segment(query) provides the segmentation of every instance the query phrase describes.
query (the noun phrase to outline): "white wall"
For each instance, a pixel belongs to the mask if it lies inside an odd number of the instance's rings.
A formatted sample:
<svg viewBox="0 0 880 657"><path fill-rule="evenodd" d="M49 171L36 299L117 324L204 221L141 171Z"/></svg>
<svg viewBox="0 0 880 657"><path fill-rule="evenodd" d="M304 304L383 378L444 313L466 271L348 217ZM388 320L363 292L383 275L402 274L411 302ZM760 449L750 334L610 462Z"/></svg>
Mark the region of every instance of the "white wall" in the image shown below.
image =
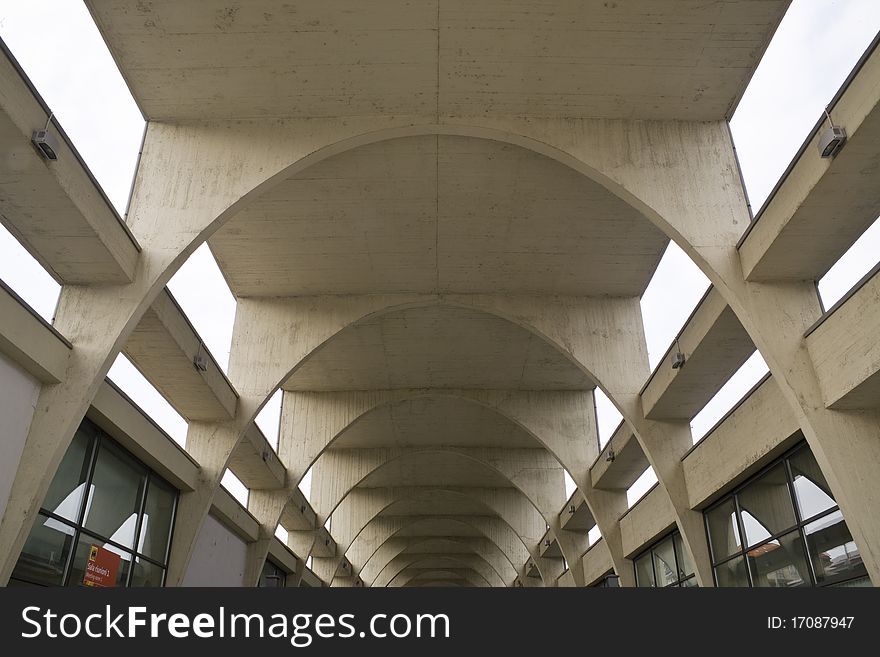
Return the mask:
<svg viewBox="0 0 880 657"><path fill-rule="evenodd" d="M245 542L212 515L208 515L203 524L195 544L193 555L183 581L182 586L228 586L239 587L243 585L247 548Z"/></svg>
<svg viewBox="0 0 880 657"><path fill-rule="evenodd" d="M6 510L10 492L19 464L41 386L40 383L0 353L0 518Z"/></svg>

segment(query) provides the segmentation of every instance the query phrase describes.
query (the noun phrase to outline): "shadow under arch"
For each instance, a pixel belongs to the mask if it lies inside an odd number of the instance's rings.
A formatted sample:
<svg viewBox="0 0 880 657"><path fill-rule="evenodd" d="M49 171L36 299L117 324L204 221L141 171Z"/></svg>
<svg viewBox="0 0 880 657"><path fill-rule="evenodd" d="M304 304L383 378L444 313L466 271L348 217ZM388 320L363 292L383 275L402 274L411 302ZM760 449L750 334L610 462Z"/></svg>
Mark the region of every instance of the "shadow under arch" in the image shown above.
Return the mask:
<svg viewBox="0 0 880 657"><path fill-rule="evenodd" d="M473 502L485 509L489 517L496 519L506 527L523 548L523 552L527 559L533 556L525 539L517 529L503 507L493 506L488 502L476 498L462 491L451 488L437 487L431 487L411 497L396 497L377 510L373 516L363 520L349 542L348 548L343 556L349 558L359 539L363 533L372 523L381 518L383 513L390 510L404 502L420 500L438 492ZM411 522L394 531L391 536L395 535L412 525L422 521L419 517L415 517ZM468 524L468 516L452 517L456 520ZM536 565L543 581L545 575L541 573L542 564L536 559ZM377 547L368 557L376 551Z"/></svg>
<svg viewBox="0 0 880 657"><path fill-rule="evenodd" d="M488 563L491 569L501 581L506 583L506 575L497 568L485 555L481 554L460 537L422 536L412 542L402 546L400 550L386 557L388 561L376 563L379 567L377 574L398 557L425 554L424 552L416 552L412 549L432 544L457 547L461 546L469 549L459 552L449 552L449 554L476 555ZM505 559L505 563L511 566L513 578L517 576L517 571L510 562ZM438 554L443 552L439 550L429 554ZM361 577L364 582L368 581Z"/></svg>
<svg viewBox="0 0 880 657"><path fill-rule="evenodd" d="M402 565L394 564L394 560L390 561L377 576L376 580L382 579L386 580L378 587L393 587L396 579L407 570L416 568L421 564L433 562L445 562L451 564L459 564L455 566L447 566L467 569L471 570L484 580L488 587L494 587L493 583L488 580L487 574L498 576L485 559L476 553L460 554L451 553L443 556L430 555L421 557L417 555L409 555L415 558ZM473 564L466 561L465 556L485 564L486 573L481 573ZM398 569L391 574L394 568Z"/></svg>
<svg viewBox="0 0 880 657"><path fill-rule="evenodd" d="M379 544L367 558L361 571L362 574L371 561L386 544L395 539L410 538L414 540L403 548L401 553L412 546L418 545L429 541L450 541L464 544L460 537L454 538L446 536L420 535L409 537L399 536L401 532L411 529L420 524L434 522L439 519L431 516L426 516L414 520L393 532ZM491 543L498 552L510 566L514 573L518 573L517 565L513 561L510 555L499 545L477 524L464 519L442 518L443 521L461 525L478 532L479 536Z"/></svg>

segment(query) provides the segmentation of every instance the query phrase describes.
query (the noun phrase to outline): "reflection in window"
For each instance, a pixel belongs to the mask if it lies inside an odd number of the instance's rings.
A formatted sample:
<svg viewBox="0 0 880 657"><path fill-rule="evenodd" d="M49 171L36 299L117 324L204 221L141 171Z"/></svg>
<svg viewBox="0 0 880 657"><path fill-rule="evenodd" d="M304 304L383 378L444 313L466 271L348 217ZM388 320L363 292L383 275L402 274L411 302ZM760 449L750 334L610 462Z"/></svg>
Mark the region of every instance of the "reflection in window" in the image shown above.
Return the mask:
<svg viewBox="0 0 880 657"><path fill-rule="evenodd" d="M849 582L860 584L867 581L866 570L841 513L838 509L819 467L807 445L803 444L705 512L705 516L717 586L793 587L838 585ZM742 527L747 545L740 545L738 527Z"/></svg>
<svg viewBox="0 0 880 657"><path fill-rule="evenodd" d="M27 540L14 570L11 584L83 586L86 563L92 546L97 546L120 556L116 585L121 586L159 586L163 584L177 495L177 491L130 456L88 420L84 420L53 479L38 518Z"/></svg>
<svg viewBox="0 0 880 657"><path fill-rule="evenodd" d="M676 531L655 544L634 560L637 587L691 587L696 586L696 581L691 563L684 551L680 533Z"/></svg>

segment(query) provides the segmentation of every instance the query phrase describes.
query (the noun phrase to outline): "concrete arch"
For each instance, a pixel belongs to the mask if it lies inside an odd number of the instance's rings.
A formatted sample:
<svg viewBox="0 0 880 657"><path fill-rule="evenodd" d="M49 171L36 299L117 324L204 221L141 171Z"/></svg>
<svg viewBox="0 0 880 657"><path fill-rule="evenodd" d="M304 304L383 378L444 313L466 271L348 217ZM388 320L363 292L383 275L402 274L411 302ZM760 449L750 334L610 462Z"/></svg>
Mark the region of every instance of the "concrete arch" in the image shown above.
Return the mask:
<svg viewBox="0 0 880 657"><path fill-rule="evenodd" d="M381 448L356 450L355 462L351 462L350 455L344 452L329 451L324 453L316 464L312 480L326 486L320 496L326 506L316 510L320 520L330 516L344 498L371 476L394 464L431 455L448 454L468 462L472 462L505 480L510 482L511 486L519 490L544 519L547 524L552 524L565 500L561 477L561 467L555 459L547 453L542 465L551 475L555 471L559 474L561 498L555 500L547 495L540 484L541 472L535 472L534 454L528 454L528 458L521 452L536 452L540 450L519 450L516 456L523 460L530 469L524 470L521 463L511 460L511 450L428 446L415 448ZM321 476L321 468L326 468L336 475L325 477ZM347 467L339 469L339 464L344 461ZM339 476L340 469L344 473L345 479Z"/></svg>
<svg viewBox="0 0 880 657"><path fill-rule="evenodd" d="M434 564L429 567L436 567L437 562L445 564L457 564L461 567L474 570L490 587L499 587L504 586L503 582L487 561L481 556L474 553L467 554L425 555L415 554L398 556L387 563L374 581L373 586L380 587L387 587L392 585L397 577L406 569L416 568L421 564Z"/></svg>
<svg viewBox="0 0 880 657"><path fill-rule="evenodd" d="M447 553L452 555L467 554L476 554L486 561L497 576L506 586L513 582L517 575L517 571L502 553L500 558L504 561L498 560L498 553L485 553L473 549L474 546L460 538L442 537L421 537L416 540L394 544L389 541L384 544L388 548L378 550L371 559L375 562L371 564L370 576L361 575L361 579L369 586L388 564L399 556L422 555L425 551L416 551L416 548L436 546L444 548L448 547L457 548L461 546L469 549L461 552L456 551ZM429 554L448 554L442 549L428 551ZM510 568L503 568L505 562Z"/></svg>
<svg viewBox="0 0 880 657"><path fill-rule="evenodd" d="M421 572L405 569L401 574L401 586L446 586L469 587L485 587L487 583L474 571L460 568L456 570L449 569L443 570L426 570Z"/></svg>
<svg viewBox="0 0 880 657"><path fill-rule="evenodd" d="M265 135L265 126L190 126L150 125L129 222L143 249L133 284L111 291L65 285L58 313L57 327L77 346L64 383L43 388L27 444L37 457L16 476L11 503L0 526L0 554L18 555L49 483L79 423L119 349L159 290L196 247L250 200L288 176L334 154L374 141L418 134L449 134L495 139L528 148L568 165L632 205L682 247L719 289L752 336L780 383L843 509L859 506L854 485L846 485L847 467L859 470L853 481L870 481L869 460L835 455L827 438L844 430L864 434L869 430L847 416L826 411L803 349L794 346L788 330L784 344L773 334L794 315L808 325L810 304L802 294L783 308L773 286L753 286L743 282L733 247L747 217L729 138L722 125L590 120L568 123L484 119L479 126L439 125L409 126L387 120L316 123L303 135L302 125L291 121L285 134L273 133L271 142ZM656 440L647 440L634 405L610 395L634 429L665 490L671 488L672 466L657 463ZM243 394L239 417L230 426L195 428L234 445L267 398ZM649 143L646 152L664 157L664 180L644 176L644 163L629 159L629 150L614 150L631 139ZM215 181L200 192L173 187L167 179L200 179L207 161ZM722 158L722 167L708 167L700 180L684 174L690 160L711 155ZM878 566L866 537L878 530L863 526L854 518L854 533L865 553L875 580ZM196 457L208 461L209 482L226 459L206 452ZM5 583L14 564L14 556L5 557L0 578ZM677 518L687 544L694 531ZM160 215L175 224L173 233L155 219ZM675 492L674 508L681 514L681 496ZM714 210L725 216L709 223Z"/></svg>
<svg viewBox="0 0 880 657"><path fill-rule="evenodd" d="M396 530L386 537L369 556L358 574L365 583L371 581L372 570L367 569L375 558L379 564L382 558L379 553L384 552L395 555L407 551L412 547L435 541L449 540L464 545L468 543L462 538L453 539L427 535L423 536L407 537L398 536L403 529L411 529L420 524L432 522L433 518L429 517L424 519L416 520ZM493 552L494 561L493 566L500 576L507 581L513 581L517 575L521 566L516 564L508 553L485 533L478 523L455 520L451 522L477 531L479 535L474 539L489 543L489 551ZM388 549L387 546L393 541L399 543L399 551L395 552L398 546ZM503 562L508 565L510 569L504 568Z"/></svg>
<svg viewBox="0 0 880 657"><path fill-rule="evenodd" d="M535 548L530 548L529 544L536 546L545 528L545 520L527 501L518 499L523 494L513 488L503 491L486 489L418 488L402 488L398 489L374 489L356 490L342 501L341 508L356 498L360 498L350 516L352 520L348 534L339 538L339 544L344 550L343 556L353 563L362 563L378 549L379 543L363 532L373 523L382 518L381 514L390 512L404 503L422 502L437 494L475 503L485 508L489 518L496 518L499 525L499 541L504 534L510 546L512 563L533 558L545 583L549 573L543 574L544 565ZM468 522L469 516L453 516L457 521ZM401 521L399 529L405 529L409 524ZM521 550L513 551L515 546L521 546ZM336 572L337 565L333 565L332 572Z"/></svg>
<svg viewBox="0 0 880 657"><path fill-rule="evenodd" d="M449 526L460 526L491 542L497 548L514 570L518 572L521 567L532 555L522 544L520 539L501 518L474 516L449 516L420 516L405 518L374 517L367 523L364 530L346 551L346 557L358 564L362 564L360 568L361 573L374 555L388 540L413 537L401 535L405 532L416 531L420 526L433 527L439 522ZM522 550L514 550L509 542L502 539L512 537L519 542ZM505 527L509 532L505 537L501 537L500 527ZM340 575L337 568L336 576Z"/></svg>

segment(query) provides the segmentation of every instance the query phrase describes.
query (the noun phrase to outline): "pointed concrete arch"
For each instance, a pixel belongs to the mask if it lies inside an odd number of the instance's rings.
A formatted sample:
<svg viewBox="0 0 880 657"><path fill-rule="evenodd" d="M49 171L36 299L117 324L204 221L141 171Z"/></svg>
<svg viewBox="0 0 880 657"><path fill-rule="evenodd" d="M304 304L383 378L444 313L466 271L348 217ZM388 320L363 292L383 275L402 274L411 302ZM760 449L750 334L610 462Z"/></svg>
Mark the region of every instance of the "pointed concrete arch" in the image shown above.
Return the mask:
<svg viewBox="0 0 880 657"><path fill-rule="evenodd" d="M485 539L473 541L468 541L458 537L419 537L411 540L399 539L389 539L374 554L368 564L371 568L368 576L364 570L361 579L369 586L389 562L401 555L419 555L427 553L417 548L437 546L438 550L428 551L429 554L447 554L446 548L468 548L467 552L449 551L448 554L476 554L489 564L492 569L506 586L510 586L518 576L518 572L495 545ZM495 550L486 550L482 543L490 543Z"/></svg>
<svg viewBox="0 0 880 657"><path fill-rule="evenodd" d="M438 562L442 564L457 564L461 567L471 569L477 573L491 587L503 587L504 583L488 562L480 555L473 553L451 553L447 554L402 554L388 561L377 576L373 584L374 587L387 587L392 585L397 577L406 569L416 568L422 565L431 568L437 567Z"/></svg>
<svg viewBox="0 0 880 657"><path fill-rule="evenodd" d="M449 496L456 500L471 501L487 510L487 519L497 518L499 526L496 531L499 542L506 542L512 553L512 562L533 559L544 582L550 581L550 572L544 572L547 566L540 557L536 547L545 530L546 523L540 514L517 489L475 489L419 487L411 488L384 488L356 489L344 499L340 506L344 513L346 505L354 506L350 514L351 522L343 523L347 533L338 539L344 555L353 565L362 564L374 553L386 536L378 531L374 537L363 533L371 524L383 518L383 514L389 514L402 504L427 502L435 495ZM410 516L405 516L406 520L400 520L391 531L396 532L408 525ZM466 523L468 516L451 516ZM385 517L393 522L395 517ZM336 572L334 565L330 572Z"/></svg>

